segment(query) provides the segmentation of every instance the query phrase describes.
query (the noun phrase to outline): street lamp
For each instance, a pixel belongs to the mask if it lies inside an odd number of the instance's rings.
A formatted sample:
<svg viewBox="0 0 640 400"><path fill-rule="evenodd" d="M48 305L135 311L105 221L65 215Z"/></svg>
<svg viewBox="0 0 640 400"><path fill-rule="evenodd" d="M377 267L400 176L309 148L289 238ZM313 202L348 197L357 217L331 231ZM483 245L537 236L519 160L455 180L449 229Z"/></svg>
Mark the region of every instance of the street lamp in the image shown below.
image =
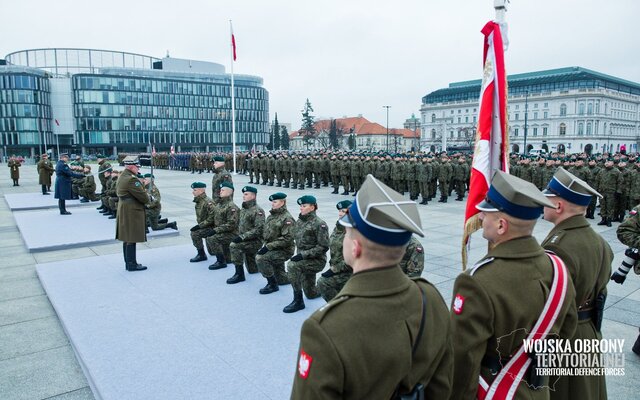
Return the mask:
<svg viewBox="0 0 640 400"><path fill-rule="evenodd" d="M387 116L386 125L386 151L389 152L389 109L392 106L386 105L382 107L385 108L386 108L386 118Z"/></svg>

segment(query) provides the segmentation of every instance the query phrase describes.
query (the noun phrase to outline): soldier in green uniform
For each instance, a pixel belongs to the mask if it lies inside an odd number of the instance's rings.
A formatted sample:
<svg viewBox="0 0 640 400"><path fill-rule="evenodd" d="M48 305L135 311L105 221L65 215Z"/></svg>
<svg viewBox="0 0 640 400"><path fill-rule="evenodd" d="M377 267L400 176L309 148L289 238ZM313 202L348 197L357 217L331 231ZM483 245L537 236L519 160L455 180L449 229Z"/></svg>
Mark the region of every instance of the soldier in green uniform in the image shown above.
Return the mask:
<svg viewBox="0 0 640 400"><path fill-rule="evenodd" d="M269 153L266 160L266 173L268 181L268 186L274 186L275 165L275 161L273 153Z"/></svg>
<svg viewBox="0 0 640 400"><path fill-rule="evenodd" d="M584 181L561 167L557 170L544 193L557 208L545 208L544 219L554 224L554 227L542 243L543 247L559 256L565 263L574 283L578 318L578 325L572 341L579 339L603 339L600 330L606 296L606 287L611 273L612 251L608 243L592 229L584 215L592 197L601 195ZM606 399L606 390L605 375L601 376L571 376L561 377L555 382L554 389L551 393L551 399Z"/></svg>
<svg viewBox="0 0 640 400"><path fill-rule="evenodd" d="M330 179L330 170L331 170L329 157L325 152L322 156L321 163L321 175L322 179L323 187L327 187L329 185Z"/></svg>
<svg viewBox="0 0 640 400"><path fill-rule="evenodd" d="M334 189L332 194L339 194L340 178L340 173L342 160L337 158L335 154L331 156L330 170L331 182Z"/></svg>
<svg viewBox="0 0 640 400"><path fill-rule="evenodd" d="M97 155L98 169L98 177L101 184L101 194L107 189L107 184L105 174L106 171L111 171L112 167L110 163L106 159L104 155L99 154Z"/></svg>
<svg viewBox="0 0 640 400"><path fill-rule="evenodd" d="M169 222L160 222L159 219L161 211L161 195L159 190L155 184L154 177L152 174L148 173L144 175L144 182L146 190L150 193L152 200L146 206L147 226L150 226L153 231L162 230L168 228L177 230L177 221Z"/></svg>
<svg viewBox="0 0 640 400"><path fill-rule="evenodd" d="M140 165L137 157L131 156L127 156L123 161L125 165L125 169L119 178L116 185L116 193L119 199L116 223L116 233L115 238L123 242L123 252L126 270L131 272L146 270L147 267L137 263L136 250L136 243L146 242L146 236L145 229L146 225L145 216L145 205L151 200L137 177Z"/></svg>
<svg viewBox="0 0 640 400"><path fill-rule="evenodd" d="M304 190L305 181L306 177L307 169L307 163L302 154L301 153L298 157L296 175L296 181L299 190Z"/></svg>
<svg viewBox="0 0 640 400"><path fill-rule="evenodd" d="M607 160L604 165L604 168L599 172L596 183L598 190L603 196L600 202L601 206L600 208L602 218L598 225L605 225L610 227L614 216L615 198L621 194L622 190L623 177L618 169L614 167L613 160Z"/></svg>
<svg viewBox="0 0 640 400"><path fill-rule="evenodd" d="M415 156L411 156L409 161L406 165L406 169L405 176L406 182L410 197L410 200L416 200L418 197L418 187L416 179L417 175L417 167L416 160Z"/></svg>
<svg viewBox="0 0 640 400"><path fill-rule="evenodd" d="M456 201L463 201L466 190L466 185L470 172L469 167L466 162L466 158L464 156L460 156L454 170L453 179L453 183L457 194Z"/></svg>
<svg viewBox="0 0 640 400"><path fill-rule="evenodd" d="M528 355L522 352L523 341L538 321L548 321L543 330L536 330L536 338L545 338L548 331L558 333L561 338L570 338L575 331L577 322L574 287L562 262L555 256L547 255L532 235L537 220L543 212L543 207L556 208L534 185L514 176L498 171L494 176L485 200L476 206L480 213L484 238L489 241L489 252L473 268L458 276L454 284L451 320L454 344L454 387L451 399L475 399L480 390L496 390L498 385L507 384L506 389L515 394L514 398L543 399L549 396L548 382L537 382L536 368L527 368L516 374L510 367L509 358L514 354L514 364ZM551 286L559 288L552 298L563 298L550 308L547 303ZM556 316L555 320L549 316L550 311ZM532 389L525 381L538 387ZM561 283L554 284L554 277ZM528 365L525 360L523 369Z"/></svg>
<svg viewBox="0 0 640 400"><path fill-rule="evenodd" d="M92 201L98 201L99 199L95 193L96 189L96 185L95 180L91 172L91 166L86 164L83 171L85 176L80 187L78 191L81 198L80 202L84 203Z"/></svg>
<svg viewBox="0 0 640 400"><path fill-rule="evenodd" d="M362 182L362 163L357 156L352 156L350 163L350 171L351 187L355 195L359 189Z"/></svg>
<svg viewBox="0 0 640 400"><path fill-rule="evenodd" d="M340 181L344 187L344 191L341 195L349 195L351 187L350 173L351 171L349 158L346 156L342 156L340 166Z"/></svg>
<svg viewBox="0 0 640 400"><path fill-rule="evenodd" d="M228 183L233 184L232 176L229 171L224 168L225 159L221 156L214 156L214 174L212 178L212 200L216 201L220 196L220 185L224 182Z"/></svg>
<svg viewBox="0 0 640 400"><path fill-rule="evenodd" d="M256 261L259 271L267 280L267 285L258 292L261 294L268 294L279 290L278 285L288 284L289 280L285 272L284 263L288 259L293 255L295 248L293 232L295 221L287 209L286 204L286 194L280 192L270 195L269 200L273 204L270 213L265 222L263 237L263 246L257 251Z"/></svg>
<svg viewBox="0 0 640 400"><path fill-rule="evenodd" d="M448 198L449 188L451 184L453 176L453 167L448 156L444 155L441 159L441 164L438 170L439 171L438 176L439 188L441 196L438 202L446 203Z"/></svg>
<svg viewBox="0 0 640 400"><path fill-rule="evenodd" d="M343 225L337 222L335 227L329 238L329 242L330 255L329 264L330 268L326 271L322 273L320 278L318 278L317 285L323 299L328 302L336 296L344 286L353 273L352 268L345 263L343 255L343 241L346 230ZM352 202L348 200L342 200L335 205L338 210L338 221L347 214Z"/></svg>
<svg viewBox="0 0 640 400"><path fill-rule="evenodd" d="M408 277L413 278L420 277L424 269L424 248L417 238L414 235L408 244L403 257L399 264L401 269Z"/></svg>
<svg viewBox="0 0 640 400"><path fill-rule="evenodd" d="M615 196L614 206L613 221L618 222L623 222L626 212L629 207L629 198L631 183L632 176L629 168L627 168L627 163L622 159L617 166L621 174L621 189L619 195Z"/></svg>
<svg viewBox="0 0 640 400"><path fill-rule="evenodd" d="M290 186L292 166L292 161L289 157L287 153L284 153L282 159L282 174L283 178L282 187L287 188L291 187Z"/></svg>
<svg viewBox="0 0 640 400"><path fill-rule="evenodd" d="M37 170L39 177L39 183L41 186L43 196L44 195L49 195L51 184L52 179L51 178L55 169L54 168L46 153L43 153L41 159L37 165Z"/></svg>
<svg viewBox="0 0 640 400"><path fill-rule="evenodd" d="M16 155L12 155L8 161L8 167L10 170L10 178L11 178L13 182L13 186L19 186L19 182L20 174L19 169L21 166L21 161L14 156Z"/></svg>
<svg viewBox="0 0 640 400"><path fill-rule="evenodd" d="M404 185L404 177L406 170L405 165L400 156L396 154L395 160L396 161L392 163L390 168L391 172L392 187L401 194L404 194L405 190Z"/></svg>
<svg viewBox="0 0 640 400"><path fill-rule="evenodd" d="M299 351L291 398L295 400L334 399L344 398L365 399L411 398L448 399L452 387L451 340L449 332L449 314L444 301L435 287L421 278L412 281L399 269L398 264L413 232L424 237L416 204L407 202L401 195L369 175L363 184L348 213L340 222L346 226L343 251L345 262L353 267L354 273L336 297L309 317L302 326Z"/></svg>
<svg viewBox="0 0 640 400"><path fill-rule="evenodd" d="M213 234L215 203L206 194L206 184L202 182L193 182L191 186L194 199L197 224L190 228L190 235L194 246L197 250L197 255L189 260L191 262L198 262L208 260L204 248L203 239L205 239Z"/></svg>
<svg viewBox="0 0 640 400"><path fill-rule="evenodd" d="M217 204L214 210L214 224L212 230L212 234L206 238L208 248L210 249L211 254L215 255L217 259L215 263L209 266L209 270L215 270L227 267L227 262L231 261L230 246L231 241L238 235L239 209L233 202L233 196L234 188L232 184L228 182L222 182L220 185L220 197L213 201Z"/></svg>
<svg viewBox="0 0 640 400"><path fill-rule="evenodd" d="M322 182L322 162L317 154L313 156L313 161L312 165L313 169L313 178L314 188L318 190L321 186Z"/></svg>
<svg viewBox="0 0 640 400"><path fill-rule="evenodd" d="M418 181L419 187L419 191L422 196L422 201L418 204L427 205L430 197L430 189L429 187L431 179L432 170L432 166L427 162L428 158L427 157L423 157L420 162L417 163L416 168L416 173Z"/></svg>
<svg viewBox="0 0 640 400"><path fill-rule="evenodd" d="M294 237L297 253L290 260L287 265L287 273L293 289L293 301L282 310L286 313L292 313L304 309L303 291L307 298L312 299L320 296L316 283L316 274L324 269L326 262L326 253L329 249L329 236L327 224L316 215L317 203L315 196L305 195L296 200L300 207L299 217L294 227Z"/></svg>
<svg viewBox="0 0 640 400"><path fill-rule="evenodd" d="M231 256L231 260L235 267L235 274L227 280L227 284L233 284L245 281L244 269L243 265L246 263L247 271L251 274L259 272L256 262L256 257L257 251L261 248L265 221L265 214L263 209L258 206L256 201L257 189L251 186L246 186L242 188L243 198L242 207L239 212L238 235L232 241L230 245Z"/></svg>

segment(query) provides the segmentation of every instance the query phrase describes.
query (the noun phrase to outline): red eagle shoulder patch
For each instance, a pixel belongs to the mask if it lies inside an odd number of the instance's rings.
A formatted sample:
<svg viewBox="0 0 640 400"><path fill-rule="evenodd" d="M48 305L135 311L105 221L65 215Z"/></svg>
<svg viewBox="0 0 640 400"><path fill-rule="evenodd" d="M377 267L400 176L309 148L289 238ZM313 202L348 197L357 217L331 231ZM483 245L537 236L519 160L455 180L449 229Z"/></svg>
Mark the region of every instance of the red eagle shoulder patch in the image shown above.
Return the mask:
<svg viewBox="0 0 640 400"><path fill-rule="evenodd" d="M298 365L298 370L299 374L302 379L306 379L309 375L310 370L313 358L309 355L302 349L300 351L300 355Z"/></svg>
<svg viewBox="0 0 640 400"><path fill-rule="evenodd" d="M453 304L453 310L455 314L460 315L462 312L465 300L465 299L466 298L459 294L456 294Z"/></svg>
<svg viewBox="0 0 640 400"><path fill-rule="evenodd" d="M419 253L422 253L423 252L423 248L421 247L416 247L416 251Z"/></svg>

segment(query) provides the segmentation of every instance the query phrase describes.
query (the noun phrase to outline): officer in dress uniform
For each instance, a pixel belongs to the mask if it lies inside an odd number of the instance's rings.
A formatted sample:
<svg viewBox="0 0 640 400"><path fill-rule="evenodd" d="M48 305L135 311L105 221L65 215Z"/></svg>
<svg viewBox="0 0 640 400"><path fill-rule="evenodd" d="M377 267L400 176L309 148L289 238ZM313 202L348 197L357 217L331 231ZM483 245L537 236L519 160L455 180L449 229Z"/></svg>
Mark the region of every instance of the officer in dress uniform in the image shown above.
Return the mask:
<svg viewBox="0 0 640 400"><path fill-rule="evenodd" d="M608 243L592 229L585 216L586 210L593 196L603 197L589 185L560 166L543 193L557 208L545 208L544 219L554 224L554 227L542 243L543 247L559 256L565 263L572 278L576 293L575 301L578 308L578 325L572 340L581 339L603 339L600 330L606 296L606 287L611 273L612 251ZM561 377L555 382L554 389L551 393L551 399L607 399L605 376L571 376Z"/></svg>
<svg viewBox="0 0 640 400"><path fill-rule="evenodd" d="M535 367L516 371L508 367L529 355L522 351L523 340L542 317L546 310L552 310L546 304L555 276L562 284L556 285L564 295L564 301L554 303L557 317L544 327L565 339L572 337L576 329L577 319L575 301L575 290L566 270L557 257L545 253L532 234L536 222L545 207L556 208L533 184L499 170L494 176L485 200L477 205L482 222L483 236L489 243L490 251L473 268L458 276L454 284L451 320L454 348L454 385L451 399L475 399L479 392L485 390L492 391L503 390L505 383L517 399L549 399L548 382L539 382ZM530 388L526 382L536 386ZM513 380L514 375L522 378Z"/></svg>
<svg viewBox="0 0 640 400"><path fill-rule="evenodd" d="M413 398L448 399L452 385L451 342L449 331L449 314L445 303L435 287L420 277L411 281L400 269L398 264L413 233L424 236L416 203L404 200L403 196L368 174L346 216L340 221L346 228L343 249L345 262L353 268L354 273L336 297L309 317L302 326L299 352L291 399L388 399L411 392L425 396Z"/></svg>

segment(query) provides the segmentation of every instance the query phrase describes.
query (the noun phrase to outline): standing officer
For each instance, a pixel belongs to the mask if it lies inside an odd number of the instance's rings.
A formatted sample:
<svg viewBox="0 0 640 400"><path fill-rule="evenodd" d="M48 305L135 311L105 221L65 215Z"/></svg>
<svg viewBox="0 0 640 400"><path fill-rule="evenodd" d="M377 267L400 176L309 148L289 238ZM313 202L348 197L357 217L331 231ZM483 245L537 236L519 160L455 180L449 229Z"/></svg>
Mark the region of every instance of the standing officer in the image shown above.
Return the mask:
<svg viewBox="0 0 640 400"><path fill-rule="evenodd" d="M286 313L292 313L304 309L305 305L302 296L303 290L308 299L313 299L320 296L316 283L316 274L324 269L326 262L326 253L329 248L329 237L327 224L317 216L316 211L318 207L315 196L305 195L296 200L300 207L299 217L294 227L294 236L297 252L290 260L287 265L287 273L293 289L294 300L282 310Z"/></svg>
<svg viewBox="0 0 640 400"><path fill-rule="evenodd" d="M529 357L522 349L523 340L530 334L543 339L550 332L559 333L562 338L571 338L576 328L575 290L565 266L558 257L547 255L532 235L536 222L545 207L556 208L533 184L499 170L494 176L485 200L476 206L480 213L484 238L489 241L490 251L473 268L458 276L454 284L451 320L454 348L454 385L451 399L470 399L480 395L480 390L507 390L515 394L515 398L549 398L549 382L537 383L536 368L526 368L531 364L521 359ZM557 295L565 300L550 307L547 298L556 299ZM549 321L532 333L537 321ZM522 365L524 369L510 369L511 365ZM534 390L525 381L539 387ZM559 289L550 295L552 287ZM510 363L511 355L517 358Z"/></svg>
<svg viewBox="0 0 640 400"><path fill-rule="evenodd" d="M66 210L66 200L72 198L71 178L82 178L84 175L73 172L67 164L69 159L68 154L64 153L59 155L60 158L57 163L55 168L56 176L56 182L54 190L54 197L58 200L59 210L61 215L70 215L71 213Z"/></svg>
<svg viewBox="0 0 640 400"><path fill-rule="evenodd" d="M14 156L16 155L12 155L9 160L8 163L8 167L10 170L10 176L13 182L13 186L19 186L19 181L20 173L19 169L21 166L21 161Z"/></svg>
<svg viewBox="0 0 640 400"><path fill-rule="evenodd" d="M41 186L43 196L44 195L49 195L49 189L51 185L51 178L54 171L54 168L46 153L43 153L41 159L37 165L37 170L39 177L39 183Z"/></svg>
<svg viewBox="0 0 640 400"><path fill-rule="evenodd" d="M123 252L126 265L126 270L131 272L145 270L148 268L137 263L136 252L136 243L141 242L146 242L146 235L145 230L146 226L145 205L151 200L137 176L139 171L140 164L138 158L133 156L128 156L123 161L126 168L118 179L116 187L116 192L119 199L116 221L116 239L123 242Z"/></svg>
<svg viewBox="0 0 640 400"><path fill-rule="evenodd" d="M258 272L256 261L256 255L262 244L262 240L265 221L265 214L263 209L258 206L256 201L257 189L251 186L242 187L243 199L242 207L239 212L238 235L232 241L230 245L231 260L235 267L235 274L227 280L227 284L233 284L245 281L244 270L243 266L246 258L247 271L251 274Z"/></svg>
<svg viewBox="0 0 640 400"><path fill-rule="evenodd" d="M578 312L578 325L572 340L581 339L603 339L600 330L606 296L606 287L611 273L612 251L608 243L592 229L584 215L592 197L601 195L584 181L560 167L555 174L544 193L557 208L545 208L544 219L554 224L554 227L542 243L543 247L559 256L565 263L573 281L576 295L575 299ZM551 399L607 399L605 377L601 376L572 376L562 377L557 381L551 394Z"/></svg>
<svg viewBox="0 0 640 400"><path fill-rule="evenodd" d="M280 192L270 195L269 200L273 204L269 215L266 220L263 233L263 246L258 250L256 260L259 272L267 279L267 285L258 292L261 294L268 294L279 290L278 285L288 284L289 280L285 272L284 262L292 256L295 249L293 231L295 221L287 209L286 204L287 194Z"/></svg>
<svg viewBox="0 0 640 400"><path fill-rule="evenodd" d="M216 257L216 262L209 266L209 270L215 270L227 267L227 262L231 260L231 256L229 246L231 242L238 234L239 209L233 202L233 196L234 188L232 184L228 182L221 182L219 191L220 197L215 201L216 205L214 212L214 222L211 235L206 238L207 243L212 252Z"/></svg>
<svg viewBox="0 0 640 400"><path fill-rule="evenodd" d="M388 399L407 394L412 398L449 399L452 382L451 344L449 332L449 314L443 299L435 287L423 279L410 280L399 268L398 264L413 233L424 236L416 203L405 201L401 195L370 175L364 182L349 211L340 221L346 228L343 250L345 262L353 267L354 273L337 297L321 308L305 321L302 327L298 359L292 390L291 399Z"/></svg>
<svg viewBox="0 0 640 400"><path fill-rule="evenodd" d="M353 273L352 268L345 263L343 255L343 242L346 230L344 226L336 221L336 225L330 236L329 241L330 256L329 263L330 268L327 271L323 272L317 282L318 289L324 300L328 302L336 296L344 286ZM347 214L352 202L348 200L342 200L335 205L338 210L338 221Z"/></svg>
<svg viewBox="0 0 640 400"><path fill-rule="evenodd" d="M190 235L194 246L197 250L197 255L189 260L191 262L199 262L207 260L203 244L203 240L213 234L214 219L215 203L206 194L206 184L202 182L193 182L191 186L194 199L197 224L190 229Z"/></svg>
<svg viewBox="0 0 640 400"><path fill-rule="evenodd" d="M212 198L215 202L220 196L221 183L226 182L232 184L233 182L231 174L224 168L225 162L224 157L220 156L213 157L214 161L214 174L212 178Z"/></svg>

